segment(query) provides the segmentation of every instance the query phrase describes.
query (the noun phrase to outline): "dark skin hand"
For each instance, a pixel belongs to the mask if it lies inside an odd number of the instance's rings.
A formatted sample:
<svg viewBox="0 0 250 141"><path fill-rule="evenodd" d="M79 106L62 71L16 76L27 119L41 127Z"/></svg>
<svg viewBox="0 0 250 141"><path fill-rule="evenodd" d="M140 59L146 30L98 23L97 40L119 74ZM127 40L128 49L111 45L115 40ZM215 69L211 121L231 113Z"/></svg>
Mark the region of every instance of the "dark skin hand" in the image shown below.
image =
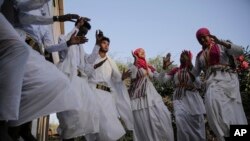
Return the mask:
<svg viewBox="0 0 250 141"><path fill-rule="evenodd" d="M96 45L100 45L101 41L101 40L104 36L103 32L100 30L96 30Z"/></svg>
<svg viewBox="0 0 250 141"><path fill-rule="evenodd" d="M67 15L53 16L53 20L57 22L61 22L70 21L76 22L73 20L76 19L77 20L78 18L79 20L80 16L76 14L65 14ZM82 17L81 18L83 18L84 21L90 21L90 19L86 17Z"/></svg>
<svg viewBox="0 0 250 141"><path fill-rule="evenodd" d="M164 57L163 58L163 68L164 70L168 68L174 61L172 61L170 60L171 56L171 54L169 53Z"/></svg>
<svg viewBox="0 0 250 141"><path fill-rule="evenodd" d="M214 35L207 35L217 44L219 44L227 48L228 49L232 48L231 47L231 45L225 42L221 41Z"/></svg>
<svg viewBox="0 0 250 141"><path fill-rule="evenodd" d="M124 68L122 75L122 81L130 77L131 75L131 71L129 70L125 71L125 70Z"/></svg>
<svg viewBox="0 0 250 141"><path fill-rule="evenodd" d="M69 47L73 45L86 43L88 40L86 37L82 36L75 36L76 32L76 30L71 36L71 38L66 42L68 47Z"/></svg>

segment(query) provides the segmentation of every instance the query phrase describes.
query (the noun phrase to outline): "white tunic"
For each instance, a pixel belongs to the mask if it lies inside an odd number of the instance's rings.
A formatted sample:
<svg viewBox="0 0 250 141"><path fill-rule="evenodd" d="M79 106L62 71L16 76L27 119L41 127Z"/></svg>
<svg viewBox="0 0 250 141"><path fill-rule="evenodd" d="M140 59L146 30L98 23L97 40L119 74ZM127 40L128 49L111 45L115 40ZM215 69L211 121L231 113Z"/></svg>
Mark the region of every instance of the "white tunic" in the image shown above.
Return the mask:
<svg viewBox="0 0 250 141"><path fill-rule="evenodd" d="M28 51L28 46L24 43L26 42L22 41L18 34L10 24L0 12L0 69L0 120L16 120L18 119L19 111L19 107L21 98L21 94L23 78L24 73L25 65L26 64L29 52ZM2 5L3 0L1 0L0 5Z"/></svg>
<svg viewBox="0 0 250 141"><path fill-rule="evenodd" d="M229 129L230 125L235 124L247 124L246 116L243 109L241 97L239 87L239 83L237 74L232 72L222 71L215 71L215 73L210 73L212 68L217 65L211 66L206 69L207 64L205 62L205 55L202 51L197 57L195 66L193 70L193 74L197 77L202 69L206 74L207 79L206 80L205 109L206 107L207 116L209 124L213 131L217 136L220 140L224 141L224 136L229 137ZM231 49L226 49L224 46L218 45L219 49L219 64L229 65L229 55L237 56L243 53L243 49L241 47L231 44Z"/></svg>
<svg viewBox="0 0 250 141"><path fill-rule="evenodd" d="M85 53L83 45L71 45L67 50L67 55L63 62L58 63L58 68L63 72L69 77L71 81L71 85L79 96L81 96L81 99L75 99L75 101L80 101L83 105L76 111L69 111L58 113L57 115L60 124L58 130L60 135L65 139L73 138L78 136L82 136L88 134L93 134L99 132L99 107L96 101L96 96L90 88L87 75L85 72L86 64L88 63L92 63L96 60L99 50L99 46L95 46L92 53L90 55ZM79 30L75 28L75 29L66 36L68 37L61 37L60 41L68 40L74 32ZM77 76L77 71L80 71L82 76L81 77Z"/></svg>
<svg viewBox="0 0 250 141"><path fill-rule="evenodd" d="M121 80L121 75L115 63L111 58L107 56L108 58L103 65L96 69L92 74L89 79L91 88L94 90L96 95L97 95L99 104L101 108L100 117L100 131L98 137L99 140L104 141L112 141L117 140L122 137L126 133L119 119L120 117L124 121L125 125L128 130L132 130L134 129L132 112L129 99L128 93L126 87ZM96 84L101 84L111 88L111 92L109 92L96 88ZM96 64L102 61L107 57L103 58L99 56L95 63Z"/></svg>
<svg viewBox="0 0 250 141"><path fill-rule="evenodd" d="M194 80L193 81L190 75L187 71L186 69L179 69L179 67L175 73L170 75L170 74L163 76L159 75L159 77L164 79L162 80L166 81L173 80L176 88L175 88L173 96L173 103L177 129L177 140L180 141L204 141L206 140L205 127L204 117L205 111L205 107L202 99L197 89L201 88L200 80L199 82L198 78Z"/></svg>
<svg viewBox="0 0 250 141"><path fill-rule="evenodd" d="M129 91L130 98L133 112L133 114L135 121L135 134L138 141L174 141L174 136L173 132L171 114L168 109L163 102L162 98L158 93L152 83L148 75L144 75L146 74L146 70L142 68L138 69L137 67L133 65L130 69L132 73L131 77L132 81ZM148 71L150 76L153 77L153 73L149 69Z"/></svg>
<svg viewBox="0 0 250 141"><path fill-rule="evenodd" d="M1 27L4 29L1 29L1 37L3 40L12 41L7 44L2 46L9 46L9 48L5 52L9 54L9 57L5 56L7 59L9 58L8 64L10 64L17 67L14 72L20 71L20 75L16 75L15 73L12 73L13 68L3 67L5 76L9 78L5 80L7 80L7 84L10 83L15 87L11 88L16 91L15 96L13 97L11 96L15 94L9 94L8 98L13 100L4 102L7 106L13 105L13 111L9 114L9 122L11 126L16 126L32 120L39 117L44 116L49 114L63 111L76 109L81 106L81 103L74 100L80 98L74 93L72 93L68 78L61 72L52 64L44 59L44 57L39 54L26 44L24 46L24 42L20 42L20 38L12 29L10 25L1 17ZM13 77L16 77L16 81L19 83L22 79L23 80L22 84L15 84ZM22 93L20 98L18 90L22 89ZM15 51L20 51L20 55L18 57ZM23 59L21 58L22 54L27 56ZM28 58L27 63L22 60ZM29 54L25 53L26 49L29 51ZM8 77L9 74L12 74L12 77ZM11 46L15 46L12 50ZM15 59L10 57L16 57ZM23 68L24 70L24 76L23 73ZM18 48L22 47L20 50ZM23 51L22 48L25 48ZM13 62L13 64L10 63Z"/></svg>
<svg viewBox="0 0 250 141"><path fill-rule="evenodd" d="M27 64L25 66L25 72L23 81L21 102L20 105L19 119L16 121L10 122L11 125L19 125L23 123L27 122L39 117L58 112L77 109L81 107L81 103L74 99L80 99L79 96L72 92L70 85L69 80L64 74L57 69L55 65L45 60L43 56L42 56L36 51L29 47L30 54L28 58Z"/></svg>

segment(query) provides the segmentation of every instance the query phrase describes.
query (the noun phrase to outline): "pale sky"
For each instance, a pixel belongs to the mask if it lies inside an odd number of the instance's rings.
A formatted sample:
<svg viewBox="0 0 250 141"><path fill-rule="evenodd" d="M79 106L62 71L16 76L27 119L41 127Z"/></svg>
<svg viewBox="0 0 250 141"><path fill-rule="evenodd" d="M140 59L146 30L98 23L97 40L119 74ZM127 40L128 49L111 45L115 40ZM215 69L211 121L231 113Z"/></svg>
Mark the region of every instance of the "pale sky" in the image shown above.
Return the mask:
<svg viewBox="0 0 250 141"><path fill-rule="evenodd" d="M85 44L86 52L91 52L95 42L95 30L99 29L103 30L104 34L111 39L110 50L110 54L117 60L121 60L125 62L132 62L131 50L141 47L145 49L147 58L151 58L159 55L163 55L168 52L172 53L173 60L178 64L180 52L184 49L191 50L195 56L200 51L201 47L197 41L195 35L196 31L201 27L205 27L209 28L211 33L222 39L228 39L237 44L245 47L250 44L250 0L104 0L64 0L65 13L74 13L91 18L92 29L87 36L89 42ZM73 24L68 22L65 27L67 33L73 28Z"/></svg>

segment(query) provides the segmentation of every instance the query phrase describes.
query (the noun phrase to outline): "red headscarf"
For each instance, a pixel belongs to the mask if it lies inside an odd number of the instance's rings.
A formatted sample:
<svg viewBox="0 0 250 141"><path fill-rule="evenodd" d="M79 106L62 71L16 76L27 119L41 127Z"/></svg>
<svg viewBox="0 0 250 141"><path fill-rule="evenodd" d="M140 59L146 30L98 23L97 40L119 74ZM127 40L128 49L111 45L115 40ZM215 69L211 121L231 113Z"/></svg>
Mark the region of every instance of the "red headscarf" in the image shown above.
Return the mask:
<svg viewBox="0 0 250 141"><path fill-rule="evenodd" d="M139 53L141 50L145 50L142 48L137 48L133 53L137 58L136 63L135 61L135 66L137 66L139 68L145 68L143 69L148 70L148 68L152 71L150 72L154 72L156 70L152 65L148 64L145 58L139 57Z"/></svg>
<svg viewBox="0 0 250 141"><path fill-rule="evenodd" d="M200 28L196 33L196 37L200 44L201 44L200 38L203 36L210 35L210 31L206 28Z"/></svg>
<svg viewBox="0 0 250 141"><path fill-rule="evenodd" d="M191 51L183 50L180 56L180 57L184 57L185 61L186 62L184 62L180 65L180 69L185 68L189 68L191 65L189 61L192 61L192 55Z"/></svg>
<svg viewBox="0 0 250 141"><path fill-rule="evenodd" d="M211 46L209 56L209 61L207 65L214 65L219 64L220 60L220 51L218 45L213 42L211 42L212 45ZM202 45L201 40L200 40L202 36L211 35L209 30L206 28L200 28L196 33L196 37L200 44Z"/></svg>

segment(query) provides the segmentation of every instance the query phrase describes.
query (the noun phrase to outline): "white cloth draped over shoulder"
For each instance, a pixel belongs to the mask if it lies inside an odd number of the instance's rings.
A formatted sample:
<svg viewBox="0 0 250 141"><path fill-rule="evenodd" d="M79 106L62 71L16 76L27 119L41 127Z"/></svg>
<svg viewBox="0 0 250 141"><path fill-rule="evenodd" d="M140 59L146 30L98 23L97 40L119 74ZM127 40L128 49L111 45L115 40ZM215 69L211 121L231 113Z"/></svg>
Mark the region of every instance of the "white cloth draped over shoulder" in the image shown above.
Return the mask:
<svg viewBox="0 0 250 141"><path fill-rule="evenodd" d="M196 76L198 76L202 70L207 74L206 79L205 107L206 109L208 121L211 128L220 140L224 141L224 136L227 137L229 136L229 131L230 125L235 124L247 124L245 113L243 109L241 97L239 87L239 82L237 74L233 72L215 70L215 73L210 73L212 68L217 66L215 65L208 68L206 63L204 53L197 54L195 67L193 68L192 73ZM221 45L218 45L219 49L219 64L229 65L229 55L237 56L243 53L242 47L230 43L232 48L228 49Z"/></svg>
<svg viewBox="0 0 250 141"><path fill-rule="evenodd" d="M154 75L149 68L148 70L148 74L144 68L139 69L135 66L133 64L130 68L131 72L132 72L131 77L132 80L130 89L129 90L130 99L132 107L134 120L135 120L134 124L135 128L135 135L138 140L149 141L174 141L174 136L173 132L171 114L168 109L163 102L162 97L158 93L152 83L149 77L153 78Z"/></svg>
<svg viewBox="0 0 250 141"><path fill-rule="evenodd" d="M102 58L99 56L95 63L96 64L102 61L107 58L107 60L99 67L94 70L91 75L89 79L90 85L94 91L98 98L99 103L101 108L100 119L100 128L99 139L103 141L116 140L122 137L125 133L124 129L119 119L120 117L122 121L124 121L125 125L128 130L134 130L134 122L128 93L125 85L121 79L121 74L118 69L114 61L108 56ZM111 92L109 92L96 88L96 84L102 84L107 86L111 88Z"/></svg>
<svg viewBox="0 0 250 141"><path fill-rule="evenodd" d="M66 54L65 58L58 64L58 68L70 78L70 83L74 90L81 98L79 99L75 99L75 101L79 101L82 103L82 107L79 107L79 110L75 111L67 111L59 113L57 115L60 124L58 129L59 133L63 138L63 139L67 139L85 135L90 134L99 133L99 107L96 101L96 95L94 95L88 83L88 77L85 71L86 66L93 64L96 59L98 55L99 49L100 47L96 45L90 55L85 53L83 45L73 45L63 52L67 53ZM77 33L79 29L75 28L66 36L60 36L59 42L64 42L70 38L73 33ZM78 71L80 71L81 75L82 76L78 76Z"/></svg>

